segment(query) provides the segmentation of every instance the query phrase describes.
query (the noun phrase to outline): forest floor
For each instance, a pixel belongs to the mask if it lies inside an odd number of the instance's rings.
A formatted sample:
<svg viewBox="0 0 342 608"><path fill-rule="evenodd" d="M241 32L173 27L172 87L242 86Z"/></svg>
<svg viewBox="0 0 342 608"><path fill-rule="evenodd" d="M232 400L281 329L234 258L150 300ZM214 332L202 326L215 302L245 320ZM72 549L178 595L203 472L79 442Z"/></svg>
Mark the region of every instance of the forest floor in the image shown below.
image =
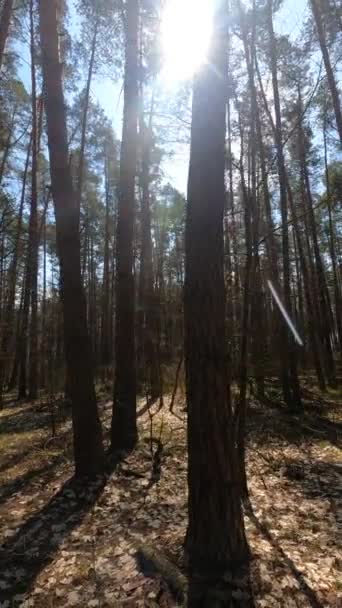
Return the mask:
<svg viewBox="0 0 342 608"><path fill-rule="evenodd" d="M29 606L42 608L67 607L177 607L177 602L164 579L155 574L139 550L141 544L160 550L182 570L182 545L186 529L186 445L184 400L181 396L175 403L174 414L169 411L169 401L165 398L163 408L157 413L157 404L139 418L140 441L137 448L111 474L86 488L72 481L70 411L56 404L54 418L56 435L52 436L51 403L8 402L0 413L0 544L0 607ZM317 608L342 606L341 555L338 539L338 525L341 520L341 465L338 434L342 427L342 395L323 397L305 390L305 412L301 417L290 415L281 407L265 407L251 400L248 427L248 473L251 507L244 517L252 554L251 567L256 606L261 608L284 607ZM111 408L108 397L103 393L98 397L107 442Z"/></svg>

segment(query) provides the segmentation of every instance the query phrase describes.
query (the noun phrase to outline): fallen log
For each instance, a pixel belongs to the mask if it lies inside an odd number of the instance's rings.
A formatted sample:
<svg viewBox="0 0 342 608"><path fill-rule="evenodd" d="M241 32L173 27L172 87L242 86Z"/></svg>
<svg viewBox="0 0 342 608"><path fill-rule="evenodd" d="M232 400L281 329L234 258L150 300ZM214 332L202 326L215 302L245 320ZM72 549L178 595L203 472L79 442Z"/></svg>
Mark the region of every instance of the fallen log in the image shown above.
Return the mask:
<svg viewBox="0 0 342 608"><path fill-rule="evenodd" d="M162 552L146 544L142 544L137 547L136 557L140 569L146 576L153 577L159 574L164 579L177 602L182 606L186 606L187 591L188 585L187 579L185 576L174 563L169 560Z"/></svg>

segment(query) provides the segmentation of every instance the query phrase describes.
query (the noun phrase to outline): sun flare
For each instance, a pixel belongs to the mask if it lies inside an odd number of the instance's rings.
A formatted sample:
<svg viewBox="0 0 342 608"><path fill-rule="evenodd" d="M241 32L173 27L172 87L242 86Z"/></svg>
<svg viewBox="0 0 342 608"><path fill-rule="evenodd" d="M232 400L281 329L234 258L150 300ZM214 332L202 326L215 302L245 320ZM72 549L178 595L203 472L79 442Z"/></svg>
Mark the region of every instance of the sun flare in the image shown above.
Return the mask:
<svg viewBox="0 0 342 608"><path fill-rule="evenodd" d="M162 77L165 82L171 84L186 80L192 77L206 59L212 28L212 0L167 0L162 17L161 30L161 37L163 61Z"/></svg>

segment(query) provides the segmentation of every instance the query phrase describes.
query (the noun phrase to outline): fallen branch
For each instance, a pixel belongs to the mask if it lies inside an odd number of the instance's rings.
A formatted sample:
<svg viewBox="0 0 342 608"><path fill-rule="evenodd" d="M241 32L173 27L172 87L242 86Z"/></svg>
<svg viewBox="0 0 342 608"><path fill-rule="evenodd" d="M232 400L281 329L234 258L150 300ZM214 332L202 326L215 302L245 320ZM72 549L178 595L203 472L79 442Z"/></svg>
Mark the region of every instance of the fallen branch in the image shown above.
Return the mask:
<svg viewBox="0 0 342 608"><path fill-rule="evenodd" d="M139 567L145 576L153 577L157 574L161 575L168 585L176 600L186 606L187 590L188 586L187 579L174 563L169 560L164 554L150 546L145 544L138 546L136 556Z"/></svg>
<svg viewBox="0 0 342 608"><path fill-rule="evenodd" d="M150 410L151 407L157 402L158 398L153 398L155 397L148 399L145 404L137 413L137 418L141 417L143 415ZM157 412L157 414L160 409L160 407Z"/></svg>
<svg viewBox="0 0 342 608"><path fill-rule="evenodd" d="M175 399L178 387L179 377L180 372L183 361L184 356L182 351L182 353L180 359L177 366L175 378L175 381L169 407L169 411L173 414Z"/></svg>

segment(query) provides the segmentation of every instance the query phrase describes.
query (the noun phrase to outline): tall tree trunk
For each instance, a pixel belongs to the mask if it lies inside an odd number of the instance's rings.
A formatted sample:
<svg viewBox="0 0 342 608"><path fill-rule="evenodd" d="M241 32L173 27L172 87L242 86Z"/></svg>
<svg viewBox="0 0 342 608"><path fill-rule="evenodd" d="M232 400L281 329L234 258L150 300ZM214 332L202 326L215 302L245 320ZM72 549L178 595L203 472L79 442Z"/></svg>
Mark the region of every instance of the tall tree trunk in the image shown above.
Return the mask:
<svg viewBox="0 0 342 608"><path fill-rule="evenodd" d="M237 232L236 218L235 215L236 214L234 198L234 188L233 165L232 142L231 115L231 99L229 95L227 102L227 126L228 148L228 163L229 185L228 193L229 205L228 205L231 216L232 238L231 237L232 245L232 251L234 278L233 282L234 288L233 299L232 308L233 306L235 321L238 317L238 305L240 293L239 264L238 255ZM228 71L229 69L229 53L228 55Z"/></svg>
<svg viewBox="0 0 342 608"><path fill-rule="evenodd" d="M336 385L335 363L334 361L331 343L331 339L333 332L333 322L330 299L323 262L320 251L313 205L305 144L305 135L301 119L299 120L298 131L298 143L300 162L301 179L304 197L305 219L308 218L308 226L312 241L315 264L312 280L315 287L314 292L314 296L317 300L319 313L317 319L319 323L321 331L321 340L324 345L325 355L324 359L327 378L332 386ZM303 115L300 86L298 84L299 100L298 104L299 112L299 116Z"/></svg>
<svg viewBox="0 0 342 608"><path fill-rule="evenodd" d="M94 29L88 72L87 80L83 113L81 136L80 152L77 175L76 201L79 209L81 208L83 186L84 164L86 142L87 128L88 112L89 108L90 92L91 85L94 67L95 55L97 39L99 18L97 16Z"/></svg>
<svg viewBox="0 0 342 608"><path fill-rule="evenodd" d="M28 274L30 295L31 311L29 334L30 343L29 348L29 399L36 399L38 396L38 293L38 250L39 246L38 237L38 210L37 206L38 202L37 182L38 160L38 130L37 107L36 82L35 55L34 24L34 0L30 0L30 14L31 80L32 116L32 155L31 178L31 206L30 211L29 242L29 255L28 264L29 270Z"/></svg>
<svg viewBox="0 0 342 608"><path fill-rule="evenodd" d="M108 151L105 148L105 231L104 254L103 280L102 285L102 300L101 323L101 361L102 365L106 366L111 362L112 349L110 340L111 334L110 324L111 324L110 291L110 279L109 252L110 230L109 221L110 223L110 183Z"/></svg>
<svg viewBox="0 0 342 608"><path fill-rule="evenodd" d="M283 266L284 300L288 313L291 317L292 312L290 278L289 236L288 227L288 215L286 185L286 170L283 150L282 133L282 126L279 91L277 68L277 54L276 41L273 26L273 0L268 0L267 9L267 19L270 49L270 56L274 102L275 118L275 142L277 153L277 161L279 181L281 217L282 221L282 244ZM297 373L296 354L292 338L285 330L282 350L283 358L282 381L284 399L287 405L291 409L298 409L302 407L299 382Z"/></svg>
<svg viewBox="0 0 342 608"><path fill-rule="evenodd" d="M15 350L11 372L8 384L8 390L11 391L15 388L17 381L19 369L20 361L20 340L21 336L22 316L24 302L25 288L25 279L23 279L21 292L20 299L20 303L16 318L15 345Z"/></svg>
<svg viewBox="0 0 342 608"><path fill-rule="evenodd" d="M290 207L297 246L303 279L304 290L307 312L310 344L312 352L315 369L319 386L322 391L326 389L322 361L322 347L319 336L318 327L319 321L316 316L312 298L312 291L310 288L310 278L307 264L298 220L291 190L290 185L287 178L287 188Z"/></svg>
<svg viewBox="0 0 342 608"><path fill-rule="evenodd" d="M58 44L56 1L39 0L43 76L46 99L45 104L47 120L52 192L55 209L57 246L60 263L64 326L64 345L72 408L74 444L75 472L77 476L98 474L103 468L104 458L101 427L97 409L94 382L94 375L90 341L87 327L85 297L81 277L79 221L79 210L73 190L68 152L65 108L62 84L62 68L59 57Z"/></svg>
<svg viewBox="0 0 342 608"><path fill-rule="evenodd" d="M27 395L27 362L28 340L29 315L30 295L30 279L29 275L30 271L29 262L30 256L29 243L28 243L26 255L27 257L25 266L25 270L23 282L23 304L21 318L21 325L20 330L18 352L19 350L19 368L18 391L18 399L25 399Z"/></svg>
<svg viewBox="0 0 342 608"><path fill-rule="evenodd" d="M264 360L265 352L263 308L262 301L263 300L259 251L259 227L260 221L259 198L257 194L256 171L257 133L257 97L255 83L255 68L254 64L255 48L255 3L253 3L253 27L250 39L250 47L249 47L244 14L240 2L239 7L242 37L248 74L248 81L250 100L250 135L249 139L250 153L250 190L248 196L244 182L242 186L246 206L247 200L250 207L250 217L248 218L245 210L245 223L249 221L250 227L246 227L246 244L251 237L249 245L252 257L251 273L249 291L253 285L252 300L251 298L253 319L252 336L252 348L253 364L258 396L263 397L264 393ZM247 331L249 334L248 319L247 314ZM249 255L247 246L247 257Z"/></svg>
<svg viewBox="0 0 342 608"><path fill-rule="evenodd" d="M0 18L0 70L3 64L4 52L6 43L8 36L10 24L11 17L14 4L14 0L4 0L3 6Z"/></svg>
<svg viewBox="0 0 342 608"><path fill-rule="evenodd" d="M40 385L43 389L46 388L47 382L47 362L48 352L47 345L48 341L46 336L47 330L47 304L46 300L47 290L47 245L46 222L46 216L44 215L42 228L43 248L43 289L41 305L41 333L40 356Z"/></svg>
<svg viewBox="0 0 342 608"><path fill-rule="evenodd" d="M323 22L318 0L310 0L312 11L316 26L320 46L327 76L328 83L332 99L336 119L336 123L341 145L342 147L342 116L341 105L337 86L333 70L331 64L329 53L326 41Z"/></svg>
<svg viewBox="0 0 342 608"><path fill-rule="evenodd" d="M143 368L143 375L146 381L146 391L152 398L156 398L160 393L160 385L157 340L157 325L156 296L154 286L152 251L151 224L150 197L150 160L152 141L152 131L153 99L152 99L148 126L145 125L143 115L140 118L140 132L142 156L140 181L141 185L141 250L139 284L138 293L140 342L139 346L140 358Z"/></svg>
<svg viewBox="0 0 342 608"><path fill-rule="evenodd" d="M113 450L133 448L137 440L136 405L135 319L135 291L133 269L134 258L133 253L133 241L135 206L135 184L137 153L138 87L138 33L139 5L138 0L131 0L126 6L125 24L126 30L123 128L121 150L118 207L117 237L116 241L117 255L115 342L115 370L111 444Z"/></svg>
<svg viewBox="0 0 342 608"><path fill-rule="evenodd" d="M342 300L339 286L337 262L335 239L335 233L332 215L332 208L330 185L330 180L328 164L327 142L326 131L326 118L324 117L323 135L324 143L324 157L325 169L326 185L327 201L329 224L329 243L331 262L332 262L334 286L335 314L339 347L342 356Z"/></svg>
<svg viewBox="0 0 342 608"><path fill-rule="evenodd" d="M239 367L239 393L238 400L234 414L234 429L236 436L237 453L238 457L239 479L242 497L246 498L248 494L247 480L245 466L245 428L247 404L248 359L248 352L250 325L251 299L251 283L254 270L255 259L253 253L251 214L252 203L251 198L256 194L248 191L246 183L243 162L244 138L241 117L239 112L240 144L240 172L244 214L245 230L246 258L244 272L243 297L242 309L241 328L240 358ZM254 128L254 115L251 118L251 131L253 134Z"/></svg>
<svg viewBox="0 0 342 608"><path fill-rule="evenodd" d="M225 5L222 1L215 15L212 43L207 63L195 78L193 98L186 234L186 268L184 293L186 386L188 414L188 500L189 522L187 538L190 574L189 607L235 605L229 591L224 597L215 596L215 587L221 583L224 574L232 573L232 563L243 562L247 553L233 440L230 392L227 380L227 357L225 327L223 220L225 201L225 188L224 181L225 159L226 53L227 32L223 25L226 21Z"/></svg>

